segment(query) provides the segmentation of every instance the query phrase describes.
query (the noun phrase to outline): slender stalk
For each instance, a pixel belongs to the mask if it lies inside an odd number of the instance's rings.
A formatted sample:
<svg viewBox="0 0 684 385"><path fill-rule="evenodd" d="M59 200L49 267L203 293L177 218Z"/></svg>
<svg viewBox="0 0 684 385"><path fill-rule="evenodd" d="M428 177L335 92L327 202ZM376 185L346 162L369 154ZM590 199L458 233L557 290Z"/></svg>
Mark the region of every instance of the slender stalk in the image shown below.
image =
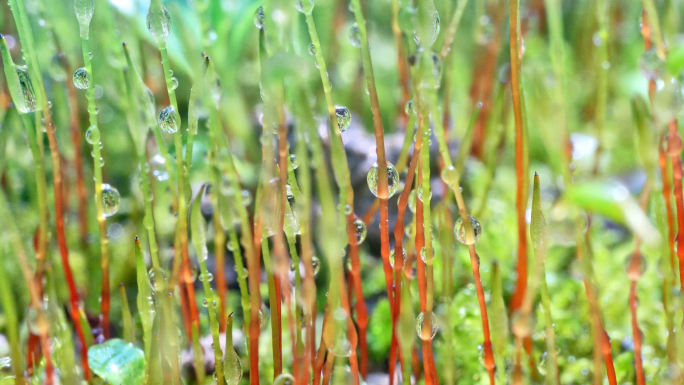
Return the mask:
<svg viewBox="0 0 684 385"><path fill-rule="evenodd" d="M225 384L223 365L223 353L220 345L218 320L215 309L217 306L210 284L209 271L207 267L208 251L206 245L206 225L202 216L200 206L200 201L206 187L206 183L200 189L193 203L191 216L192 228L192 239L197 255L201 271L201 280L205 295L206 306L208 311L210 326L210 331L212 336L214 357L216 381L220 384ZM197 328L192 331L196 332Z"/></svg>
<svg viewBox="0 0 684 385"><path fill-rule="evenodd" d="M368 372L368 350L367 339L368 311L362 293L360 269L360 264L353 223L355 217L353 213L354 209L354 193L351 183L348 163L340 130L338 128L338 122L335 105L333 101L332 86L328 75L327 68L312 13L310 12L305 14L308 29L314 49L315 58L318 66L325 96L329 120L329 134L332 139L332 160L333 170L339 191L339 201L340 219L346 218L346 224L350 256L352 263L352 269L353 283L356 294L356 304L357 322L359 329L361 356L360 370L364 378ZM352 210L350 214L345 213L348 207Z"/></svg>
<svg viewBox="0 0 684 385"><path fill-rule="evenodd" d="M107 234L106 222L103 209L102 192L103 179L102 174L101 151L100 147L101 141L101 136L99 128L97 125L97 113L94 92L94 81L90 55L90 48L89 39L82 38L81 43L85 68L89 78L89 85L86 91L90 129L93 146L93 164L95 180L95 201L100 239L100 251L101 255L100 259L102 271L102 284L101 299L102 325L106 340L110 336L109 320L110 301L109 252L108 248L109 240Z"/></svg>
<svg viewBox="0 0 684 385"><path fill-rule="evenodd" d="M370 98L373 119L378 169L378 178L377 195L379 199L380 223L381 253L388 297L390 304L393 304L392 297L392 285L393 280L392 269L389 263L389 249L388 199L389 199L387 163L384 141L384 130L380 110L378 95L375 83L373 67L370 52L366 23L360 0L353 0L351 2L357 26L358 26L361 46L361 53L365 77ZM398 311L392 307L392 313ZM394 373L390 373L390 378L393 378Z"/></svg>
<svg viewBox="0 0 684 385"><path fill-rule="evenodd" d="M90 375L87 357L87 346L79 314L78 294L69 262L64 223L64 206L61 165L60 155L49 103L40 70L32 33L25 5L23 0L11 0L10 5L22 45L25 49L28 67L34 74L33 78L37 85L37 98L43 113L53 165L53 180L55 200L55 212L58 244L61 258L69 290L71 310L71 315L82 346L81 361L86 380L90 379Z"/></svg>
<svg viewBox="0 0 684 385"><path fill-rule="evenodd" d="M523 156L525 139L524 135L521 94L520 60L519 47L520 43L519 10L519 0L509 0L510 6L510 26L509 30L510 38L511 87L515 122L515 157L516 179L516 201L518 234L517 265L516 269L517 275L516 288L510 304L511 311L517 310L522 303L527 285L528 266L527 255L527 244L525 214L527 203L527 196L525 188L524 160Z"/></svg>

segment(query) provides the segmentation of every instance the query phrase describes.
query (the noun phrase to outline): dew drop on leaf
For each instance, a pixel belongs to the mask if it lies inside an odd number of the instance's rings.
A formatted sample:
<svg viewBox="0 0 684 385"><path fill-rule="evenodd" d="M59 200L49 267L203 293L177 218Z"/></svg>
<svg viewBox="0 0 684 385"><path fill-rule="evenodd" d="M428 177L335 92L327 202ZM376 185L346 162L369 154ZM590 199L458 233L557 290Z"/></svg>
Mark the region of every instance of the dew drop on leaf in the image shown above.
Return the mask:
<svg viewBox="0 0 684 385"><path fill-rule="evenodd" d="M399 186L399 182L400 180L398 172L392 163L386 162L387 166L388 188L388 195L386 198L392 197L396 192ZM369 171L367 177L367 181L370 191L377 197L379 197L378 172L378 165L376 161Z"/></svg>
<svg viewBox="0 0 684 385"><path fill-rule="evenodd" d="M361 244L366 238L367 234L367 228L365 224L362 220L358 219L354 221L354 227L357 244Z"/></svg>
<svg viewBox="0 0 684 385"><path fill-rule="evenodd" d="M357 24L355 22L350 28L349 32L349 36L350 44L355 47L360 48L361 44L361 41L360 32Z"/></svg>
<svg viewBox="0 0 684 385"><path fill-rule="evenodd" d="M255 25L258 29L263 30L264 28L265 16L263 6L260 6L257 10L256 15L255 13L254 21Z"/></svg>
<svg viewBox="0 0 684 385"><path fill-rule="evenodd" d="M101 193L103 213L105 217L111 216L117 213L119 209L120 205L120 194L116 188L108 184L102 184L102 195Z"/></svg>
<svg viewBox="0 0 684 385"><path fill-rule="evenodd" d="M425 315L422 311L416 318L416 331L418 336L421 340L426 341L432 340L435 336L438 330L438 326L434 319L434 314L427 317Z"/></svg>
<svg viewBox="0 0 684 385"><path fill-rule="evenodd" d="M335 105L335 113L337 118L337 122L340 132L344 132L350 125L352 117L350 112L348 108L340 105Z"/></svg>
<svg viewBox="0 0 684 385"><path fill-rule="evenodd" d="M287 373L283 373L278 376L274 379L273 385L293 385L295 384L295 380L293 376L291 374Z"/></svg>
<svg viewBox="0 0 684 385"><path fill-rule="evenodd" d="M169 179L169 175L165 165L166 159L159 153L154 155L150 161L149 165L152 176L159 181L164 181Z"/></svg>
<svg viewBox="0 0 684 385"><path fill-rule="evenodd" d="M164 109L160 112L158 119L158 124L161 130L167 133L174 133L178 131L177 123L176 114L175 108L173 106L169 106Z"/></svg>
<svg viewBox="0 0 684 385"><path fill-rule="evenodd" d="M466 227L462 217L459 218L455 224L454 229L455 234L457 239L462 243L467 244L474 244L480 237L482 233L482 228L480 223L477 219L472 216L469 216L470 222L472 226L474 234L472 240L468 235L466 231Z"/></svg>
<svg viewBox="0 0 684 385"><path fill-rule="evenodd" d="M74 84L77 88L82 89L88 89L89 87L89 76L87 70L83 67L81 67L74 72L73 79Z"/></svg>

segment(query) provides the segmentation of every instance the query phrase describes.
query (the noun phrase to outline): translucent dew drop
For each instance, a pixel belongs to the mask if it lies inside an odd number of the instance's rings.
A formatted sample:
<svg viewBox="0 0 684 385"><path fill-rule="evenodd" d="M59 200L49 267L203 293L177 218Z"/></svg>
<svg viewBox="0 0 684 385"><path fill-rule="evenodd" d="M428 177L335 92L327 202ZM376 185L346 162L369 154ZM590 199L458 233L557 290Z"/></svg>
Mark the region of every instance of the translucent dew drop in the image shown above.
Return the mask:
<svg viewBox="0 0 684 385"><path fill-rule="evenodd" d="M395 250L396 249L392 248L389 255L389 263L392 268L394 268L395 264ZM403 258L405 262L407 256L406 254L406 251L402 248Z"/></svg>
<svg viewBox="0 0 684 385"><path fill-rule="evenodd" d="M293 376L291 374L287 373L283 373L278 376L274 379L273 385L293 385L295 384L295 380Z"/></svg>
<svg viewBox="0 0 684 385"><path fill-rule="evenodd" d="M350 125L352 117L350 112L348 108L340 105L335 105L335 113L337 118L337 122L340 132L344 132Z"/></svg>
<svg viewBox="0 0 684 385"><path fill-rule="evenodd" d="M309 54L313 56L315 56L316 53L314 44L311 44L308 49Z"/></svg>
<svg viewBox="0 0 684 385"><path fill-rule="evenodd" d="M160 0L152 0L146 19L146 22L148 30L159 46L165 46L170 32L171 24L171 20L169 12Z"/></svg>
<svg viewBox="0 0 684 385"><path fill-rule="evenodd" d="M417 195L415 190L412 190L409 194L407 203L410 210L415 213L416 211L416 195Z"/></svg>
<svg viewBox="0 0 684 385"><path fill-rule="evenodd" d="M312 263L313 273L315 277L319 272L321 267L321 264L319 258L315 256L313 256L312 259Z"/></svg>
<svg viewBox="0 0 684 385"><path fill-rule="evenodd" d="M367 228L365 224L362 220L358 219L356 219L353 224L354 224L355 236L356 236L357 244L361 244L366 238L367 234Z"/></svg>
<svg viewBox="0 0 684 385"><path fill-rule="evenodd" d="M206 308L208 307L208 301L205 297L202 302L202 306Z"/></svg>
<svg viewBox="0 0 684 385"><path fill-rule="evenodd" d="M253 201L252 194L249 190L245 189L243 189L242 191L241 189L242 201L243 205L245 206L249 206L252 202Z"/></svg>
<svg viewBox="0 0 684 385"><path fill-rule="evenodd" d="M93 143L93 137L92 139L93 133L93 128L91 127L89 127L86 132L84 136L85 139L87 143L92 145Z"/></svg>
<svg viewBox="0 0 684 385"><path fill-rule="evenodd" d="M103 213L105 217L111 216L117 213L119 209L120 205L120 194L116 188L108 184L102 184L102 193L101 193Z"/></svg>
<svg viewBox="0 0 684 385"><path fill-rule="evenodd" d="M426 200L422 199L424 198L423 190L424 190L422 186L420 186L417 190L417 197L421 202L428 203L432 197L432 189L428 187L428 192Z"/></svg>
<svg viewBox="0 0 684 385"><path fill-rule="evenodd" d="M307 14L311 13L313 9L314 4L314 0L296 0L295 6L299 12L301 12Z"/></svg>
<svg viewBox="0 0 684 385"><path fill-rule="evenodd" d="M81 67L74 72L73 78L73 82L76 87L80 89L88 89L89 87L89 76L87 70L83 67Z"/></svg>
<svg viewBox="0 0 684 385"><path fill-rule="evenodd" d="M665 61L660 58L657 52L656 47L652 47L644 52L639 59L638 64L639 69L642 74L649 80L657 80L662 76L666 69L665 65Z"/></svg>
<svg viewBox="0 0 684 385"><path fill-rule="evenodd" d="M666 124L673 120L679 112L684 104L684 95L683 97L680 83L675 78L671 78L664 81L662 85L657 89L653 99L653 111L658 123L662 125Z"/></svg>
<svg viewBox="0 0 684 385"><path fill-rule="evenodd" d="M391 197L395 194L398 189L400 180L398 172L393 164L389 162L386 162L387 166L388 188L388 194L387 199ZM378 165L376 161L369 171L367 177L367 181L370 191L377 197L379 197L378 172Z"/></svg>
<svg viewBox="0 0 684 385"><path fill-rule="evenodd" d="M295 154L292 154L288 157L290 158L290 162L292 169L296 170L299 166L299 163L297 159Z"/></svg>
<svg viewBox="0 0 684 385"><path fill-rule="evenodd" d="M178 131L177 121L175 108L172 106L168 106L160 112L158 119L158 124L161 130L167 133L174 133Z"/></svg>
<svg viewBox="0 0 684 385"><path fill-rule="evenodd" d="M178 88L179 82L178 84L178 79L176 77L172 77L171 79L172 85L172 89L174 89L174 90Z"/></svg>
<svg viewBox="0 0 684 385"><path fill-rule="evenodd" d="M413 113L415 114L415 106L413 100L410 100L406 102L404 110L406 114Z"/></svg>
<svg viewBox="0 0 684 385"><path fill-rule="evenodd" d="M254 19L255 26L259 29L262 30L264 29L265 16L263 6L260 6L257 10Z"/></svg>
<svg viewBox="0 0 684 385"><path fill-rule="evenodd" d="M167 277L165 271L161 269L154 269L154 268L149 270L148 275L149 280L150 280L151 287L156 288L157 283L157 279L161 279L160 283L164 284L167 280Z"/></svg>
<svg viewBox="0 0 684 385"><path fill-rule="evenodd" d="M212 273L211 272L207 272L207 274L202 273L199 275L199 279L203 282L209 282L213 281L214 277Z"/></svg>
<svg viewBox="0 0 684 385"><path fill-rule="evenodd" d="M94 0L74 0L74 9L77 19L79 23L80 30L80 34L81 38L88 39L89 37L89 25L92 19L94 12Z"/></svg>
<svg viewBox="0 0 684 385"><path fill-rule="evenodd" d="M30 307L27 314L27 321L28 327L31 333L36 335L40 335L47 332L49 328L49 321L46 316L44 312L39 312L36 308Z"/></svg>
<svg viewBox="0 0 684 385"><path fill-rule="evenodd" d="M452 185L458 182L459 177L458 172L454 166L453 165L449 165L449 166L443 168L443 169L440 175L442 180L448 185Z"/></svg>
<svg viewBox="0 0 684 385"><path fill-rule="evenodd" d="M150 161L149 165L152 176L159 181L165 181L169 179L169 175L166 166L166 159L162 155L158 153L153 156Z"/></svg>
<svg viewBox="0 0 684 385"><path fill-rule="evenodd" d="M433 340L438 330L438 326L434 319L434 314L427 317L425 315L422 311L416 318L416 328L417 334L420 339L424 341Z"/></svg>
<svg viewBox="0 0 684 385"><path fill-rule="evenodd" d="M345 205L345 214L348 215L352 214L353 210L351 206L351 205L346 204L348 205Z"/></svg>
<svg viewBox="0 0 684 385"><path fill-rule="evenodd" d="M477 219L472 216L469 216L470 222L472 226L475 238L471 239L466 232L466 227L462 217L459 218L455 224L454 230L456 237L461 243L466 244L474 244L480 237L482 233L482 228L480 223Z"/></svg>
<svg viewBox="0 0 684 385"><path fill-rule="evenodd" d="M423 262L427 262L428 255L427 254L427 250L425 246L421 247L420 256ZM434 258L435 256L435 249L433 248L432 247L431 258Z"/></svg>
<svg viewBox="0 0 684 385"><path fill-rule="evenodd" d="M20 91L23 99L15 102L15 106L20 113L27 113L35 111L37 106L37 101L35 91L33 87L30 75L25 66L16 66L16 71L19 79L20 87Z"/></svg>
<svg viewBox="0 0 684 385"><path fill-rule="evenodd" d="M625 262L625 270L630 280L635 281L637 280L646 272L647 266L646 260L641 253L636 253L638 254L633 254L628 257Z"/></svg>
<svg viewBox="0 0 684 385"><path fill-rule="evenodd" d="M350 28L349 32L349 36L350 44L355 47L360 48L361 46L361 41L360 32L357 24L355 22Z"/></svg>

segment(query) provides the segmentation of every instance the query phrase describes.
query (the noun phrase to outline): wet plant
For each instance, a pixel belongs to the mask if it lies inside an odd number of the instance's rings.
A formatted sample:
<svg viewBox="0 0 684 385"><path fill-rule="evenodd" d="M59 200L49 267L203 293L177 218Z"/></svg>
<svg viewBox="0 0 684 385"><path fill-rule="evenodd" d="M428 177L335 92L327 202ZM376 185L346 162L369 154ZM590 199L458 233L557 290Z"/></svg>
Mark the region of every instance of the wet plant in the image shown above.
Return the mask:
<svg viewBox="0 0 684 385"><path fill-rule="evenodd" d="M318 2L313 0L108 2L99 0L47 1L10 0L0 21L3 74L0 87L0 384L402 384L681 383L684 364L681 339L684 277L682 154L684 47L681 42L683 6L677 2L591 0L568 7L563 1L444 0Z"/></svg>

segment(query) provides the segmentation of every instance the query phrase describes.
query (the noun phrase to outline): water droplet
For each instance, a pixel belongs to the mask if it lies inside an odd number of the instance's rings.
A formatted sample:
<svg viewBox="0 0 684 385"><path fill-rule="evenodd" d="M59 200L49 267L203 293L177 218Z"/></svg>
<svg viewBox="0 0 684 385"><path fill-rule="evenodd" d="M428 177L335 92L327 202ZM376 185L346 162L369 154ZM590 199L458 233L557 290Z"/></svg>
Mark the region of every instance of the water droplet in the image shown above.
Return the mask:
<svg viewBox="0 0 684 385"><path fill-rule="evenodd" d="M267 317L268 317L265 310L264 309L263 304L262 306L258 312L258 320L260 328L262 328L263 329L266 323Z"/></svg>
<svg viewBox="0 0 684 385"><path fill-rule="evenodd" d="M467 244L474 244L480 237L482 233L482 228L480 222L475 218L473 216L469 216L470 222L472 226L474 234L472 240L466 232L466 228L462 216L458 219L454 227L454 231L458 240L462 243Z"/></svg>
<svg viewBox="0 0 684 385"><path fill-rule="evenodd" d="M105 162L104 161L103 157L100 157L100 167L103 167Z"/></svg>
<svg viewBox="0 0 684 385"><path fill-rule="evenodd" d="M178 81L176 77L172 77L171 79L172 85L172 89L174 90L178 88Z"/></svg>
<svg viewBox="0 0 684 385"><path fill-rule="evenodd" d="M635 281L646 272L647 266L646 260L641 253L631 254L626 260L625 263L625 269L628 276L630 280Z"/></svg>
<svg viewBox="0 0 684 385"><path fill-rule="evenodd" d="M534 328L534 320L531 314L527 313L523 313L519 310L512 315L511 322L511 329L515 335L521 337L525 337L529 335L533 332Z"/></svg>
<svg viewBox="0 0 684 385"><path fill-rule="evenodd" d="M163 285L167 280L167 276L165 271L161 269L157 269L151 268L148 273L148 277L150 281L151 286L156 289L157 283L157 279L159 278L161 279L160 283Z"/></svg>
<svg viewBox="0 0 684 385"><path fill-rule="evenodd" d="M306 14L310 14L312 12L314 5L314 1L312 0L296 0L295 7L296 5L297 10L301 12Z"/></svg>
<svg viewBox="0 0 684 385"><path fill-rule="evenodd" d="M653 99L653 111L658 123L661 124L666 124L673 120L682 108L684 104L684 99L679 81L674 78L664 81L661 86L657 89Z"/></svg>
<svg viewBox="0 0 684 385"><path fill-rule="evenodd" d="M168 133L174 133L178 131L177 123L176 114L175 108L173 106L169 106L164 109L160 112L158 119L158 124L161 130Z"/></svg>
<svg viewBox="0 0 684 385"><path fill-rule="evenodd" d="M389 263L392 268L394 268L395 264L395 250L396 249L392 248L389 255ZM403 258L405 262L407 256L406 254L406 251L402 248Z"/></svg>
<svg viewBox="0 0 684 385"><path fill-rule="evenodd" d="M75 86L80 89L88 89L89 87L89 76L87 71L84 67L80 67L82 68L77 69L74 74L73 77L73 81Z"/></svg>
<svg viewBox="0 0 684 385"><path fill-rule="evenodd" d="M93 59L93 55L94 56L92 52L89 52L89 58L92 59Z"/></svg>
<svg viewBox="0 0 684 385"><path fill-rule="evenodd" d="M289 157L290 159L290 163L293 170L295 170L299 167L299 163L297 159L295 154L291 154Z"/></svg>
<svg viewBox="0 0 684 385"><path fill-rule="evenodd" d="M416 192L415 190L411 190L408 197L408 201L407 203L410 210L415 213L416 211Z"/></svg>
<svg viewBox="0 0 684 385"><path fill-rule="evenodd" d="M362 220L358 219L353 222L354 226L357 243L357 244L361 244L366 238L367 234L367 228L365 224Z"/></svg>
<svg viewBox="0 0 684 385"><path fill-rule="evenodd" d="M116 188L108 184L102 184L102 192L101 196L102 202L103 213L106 218L115 214L116 214L119 209L120 203L120 194Z"/></svg>
<svg viewBox="0 0 684 385"><path fill-rule="evenodd" d="M431 36L429 36L429 40L427 41L427 45L430 46L435 42L440 31L441 24L441 20L438 11L435 9L433 9L434 15L429 22L431 22L430 26ZM414 40L417 45L421 45L418 33L414 33ZM434 4L431 3L432 8L434 8Z"/></svg>
<svg viewBox="0 0 684 385"><path fill-rule="evenodd" d="M352 214L353 210L351 206L351 205L346 204L348 205L345 205L345 211L344 211L346 215L348 215Z"/></svg>
<svg viewBox="0 0 684 385"><path fill-rule="evenodd" d="M355 47L360 48L361 46L361 41L360 32L357 24L355 22L350 28L349 32L349 36L350 44Z"/></svg>
<svg viewBox="0 0 684 385"><path fill-rule="evenodd" d="M319 258L315 256L313 256L312 259L312 263L313 273L315 277L319 272L321 267L321 264Z"/></svg>
<svg viewBox="0 0 684 385"><path fill-rule="evenodd" d="M150 169L150 173L159 181L164 181L169 179L169 175L166 168L166 159L162 155L158 153L153 156L150 161L149 165Z"/></svg>
<svg viewBox="0 0 684 385"><path fill-rule="evenodd" d="M435 316L431 313L427 318L423 312L421 312L416 319L416 328L417 334L420 339L424 341L433 340L438 330L438 326L434 319Z"/></svg>
<svg viewBox="0 0 684 385"><path fill-rule="evenodd" d="M425 202L423 195L423 188L421 185L417 190L417 197L421 202ZM432 196L432 189L428 187L427 202L428 204Z"/></svg>
<svg viewBox="0 0 684 385"><path fill-rule="evenodd" d="M313 56L315 56L315 48L314 44L311 44L308 49L309 54Z"/></svg>
<svg viewBox="0 0 684 385"><path fill-rule="evenodd" d="M161 1L157 0L152 0L146 17L146 21L148 30L159 46L165 46L170 32L171 24L171 19L168 11Z"/></svg>
<svg viewBox="0 0 684 385"><path fill-rule="evenodd" d="M77 19L79 23L80 30L80 34L81 38L88 39L89 37L89 25L91 21L94 11L94 0L75 0L74 3L74 9Z"/></svg>
<svg viewBox="0 0 684 385"><path fill-rule="evenodd" d="M406 102L405 107L404 109L406 114L410 114L411 113L416 114L415 107L413 100L410 100Z"/></svg>
<svg viewBox="0 0 684 385"><path fill-rule="evenodd" d="M91 144L92 146L93 142L93 137L92 139L93 133L93 128L92 126L88 128L84 136L87 143Z"/></svg>
<svg viewBox="0 0 684 385"><path fill-rule="evenodd" d="M657 80L662 76L666 69L664 60L661 59L657 52L656 48L652 47L644 52L639 59L638 63L639 69L643 75L649 80Z"/></svg>
<svg viewBox="0 0 684 385"><path fill-rule="evenodd" d="M49 328L49 321L46 316L44 312L39 312L36 308L30 307L27 314L27 321L28 327L31 333L36 335L40 335L48 332Z"/></svg>
<svg viewBox="0 0 684 385"><path fill-rule="evenodd" d="M205 297L202 302L202 306L206 308L207 306L208 308L208 301ZM213 345L212 343L212 347L213 349Z"/></svg>
<svg viewBox="0 0 684 385"><path fill-rule="evenodd" d="M428 255L427 254L427 250L425 246L421 247L420 256L423 262L427 262ZM435 254L435 251L432 247L431 258L434 258Z"/></svg>
<svg viewBox="0 0 684 385"><path fill-rule="evenodd" d="M214 277L212 273L208 271L206 275L203 273L199 275L199 279L203 282L209 282L213 281Z"/></svg>
<svg viewBox="0 0 684 385"><path fill-rule="evenodd" d="M399 182L400 180L398 172L392 163L386 162L387 166L388 188L388 193L387 197L379 197L378 174L378 165L376 161L369 171L367 177L367 182L371 192L377 197L384 198L389 198L393 196L396 192L399 186Z"/></svg>
<svg viewBox="0 0 684 385"><path fill-rule="evenodd" d="M446 184L451 185L452 185L458 182L459 176L458 172L454 166L453 165L449 165L449 166L443 168L442 172L441 173L441 178Z"/></svg>
<svg viewBox="0 0 684 385"><path fill-rule="evenodd" d="M242 191L241 189L242 201L243 205L245 206L249 206L252 202L253 201L251 192L249 190L245 189L243 189Z"/></svg>
<svg viewBox="0 0 684 385"><path fill-rule="evenodd" d="M263 6L260 6L257 10L256 15L255 13L254 21L255 25L258 29L263 30L264 28L265 16Z"/></svg>
<svg viewBox="0 0 684 385"><path fill-rule="evenodd" d="M273 385L294 385L295 383L295 379L291 374L287 373L283 373L276 377L273 383Z"/></svg>
<svg viewBox="0 0 684 385"><path fill-rule="evenodd" d="M337 122L340 132L344 132L350 125L352 117L350 112L348 108L340 105L335 105L335 113L337 118Z"/></svg>

